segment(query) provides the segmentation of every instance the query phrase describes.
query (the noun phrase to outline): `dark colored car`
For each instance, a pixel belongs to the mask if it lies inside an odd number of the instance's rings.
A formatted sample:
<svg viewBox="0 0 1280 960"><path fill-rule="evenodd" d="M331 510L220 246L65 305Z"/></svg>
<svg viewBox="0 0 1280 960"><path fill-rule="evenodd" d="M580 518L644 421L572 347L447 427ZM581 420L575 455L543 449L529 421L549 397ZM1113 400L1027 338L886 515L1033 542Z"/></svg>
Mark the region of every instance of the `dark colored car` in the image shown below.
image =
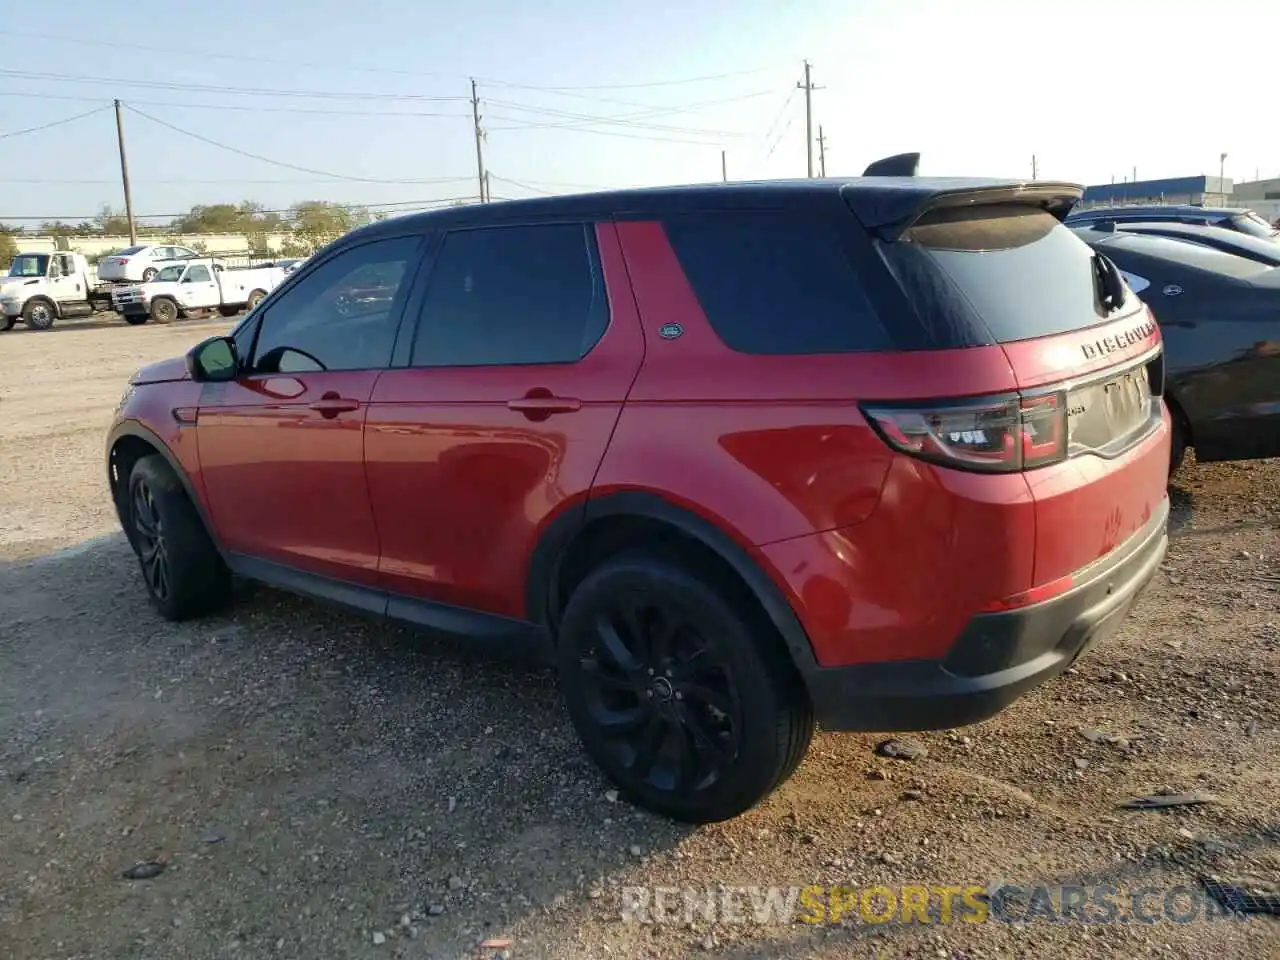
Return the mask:
<svg viewBox="0 0 1280 960"><path fill-rule="evenodd" d="M743 812L789 777L806 752L816 720L829 730L935 729L980 722L1060 671L1119 624L1166 551L1168 430L1160 332L1142 301L1060 221L1081 188L1049 183L876 177L643 190L472 205L363 226L311 257L233 330L135 375L106 441L110 491L158 612L175 621L218 608L233 573L386 617L543 652L555 662L570 715L588 753L632 801L681 820L714 821ZM373 272L395 291L352 314L347 293Z"/></svg>
<svg viewBox="0 0 1280 960"><path fill-rule="evenodd" d="M1166 399L1173 415L1172 467L1176 469L1186 448L1193 448L1200 462L1280 457L1280 268L1179 239L1131 233L1082 230L1076 234L1123 271L1130 286L1148 301L1164 334L1167 376Z"/></svg>
<svg viewBox="0 0 1280 960"><path fill-rule="evenodd" d="M1173 222L1117 221L1101 221L1095 224L1075 225L1072 229L1090 231L1109 231L1120 230L1124 232L1167 237L1201 245L1259 262L1268 266L1280 266L1280 244L1237 231L1213 226Z"/></svg>
<svg viewBox="0 0 1280 960"><path fill-rule="evenodd" d="M1280 242L1280 230L1253 211L1245 208L1205 207L1190 205L1131 205L1125 206L1098 207L1071 211L1066 218L1067 225L1085 225L1106 221L1129 221L1182 223L1207 225L1235 231L1261 239Z"/></svg>

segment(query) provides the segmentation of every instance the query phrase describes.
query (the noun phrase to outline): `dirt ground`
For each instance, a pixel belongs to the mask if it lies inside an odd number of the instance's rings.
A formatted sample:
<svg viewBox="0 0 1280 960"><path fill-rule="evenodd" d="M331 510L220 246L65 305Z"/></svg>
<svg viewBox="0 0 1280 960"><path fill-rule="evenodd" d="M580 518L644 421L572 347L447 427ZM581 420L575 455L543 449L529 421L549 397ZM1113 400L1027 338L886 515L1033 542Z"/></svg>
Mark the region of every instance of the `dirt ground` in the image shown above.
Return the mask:
<svg viewBox="0 0 1280 960"><path fill-rule="evenodd" d="M135 328L103 319L0 337L0 956L11 958L207 958L520 957L927 958L1280 957L1280 920L1169 920L1159 913L1171 886L1192 897L1209 876L1280 878L1280 461L1185 467L1174 481L1173 540L1167 562L1119 635L997 718L965 730L918 735L928 755L911 761L876 757L877 736L820 734L796 777L757 810L727 824L693 830L618 804L574 740L550 672L257 588L221 617L176 627L154 616L106 495L101 442L129 372L229 326L224 321ZM865 923L764 923L696 911L667 923L624 922L625 888L907 884L1111 885L1121 891L1116 922ZM1123 811L1118 803L1160 790L1210 792L1216 801L1167 811ZM1158 923L1137 923L1124 905L1143 886ZM166 865L159 877L128 880L121 873L142 860Z"/></svg>

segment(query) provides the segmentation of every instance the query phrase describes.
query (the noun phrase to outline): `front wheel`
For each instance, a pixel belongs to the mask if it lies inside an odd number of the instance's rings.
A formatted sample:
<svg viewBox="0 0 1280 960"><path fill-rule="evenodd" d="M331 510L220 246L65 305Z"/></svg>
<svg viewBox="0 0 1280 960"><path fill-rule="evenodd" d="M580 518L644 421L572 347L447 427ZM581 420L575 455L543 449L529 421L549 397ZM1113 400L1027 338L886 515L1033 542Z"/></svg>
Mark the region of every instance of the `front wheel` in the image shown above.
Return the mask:
<svg viewBox="0 0 1280 960"><path fill-rule="evenodd" d="M260 290L253 290L249 295L246 302L246 312L253 310L266 295L264 291Z"/></svg>
<svg viewBox="0 0 1280 960"><path fill-rule="evenodd" d="M142 272L142 282L150 282L154 280L158 274L158 271L154 268L148 268Z"/></svg>
<svg viewBox="0 0 1280 960"><path fill-rule="evenodd" d="M569 714L588 754L632 803L683 822L704 823L727 820L748 810L790 777L806 752L814 730L813 709L779 638L762 625L760 614L736 590L695 575L676 558L646 553L633 553L610 560L591 573L573 593L559 629L557 661Z"/></svg>
<svg viewBox="0 0 1280 960"><path fill-rule="evenodd" d="M23 307L22 318L28 329L47 330L52 327L56 318L56 314L51 304L43 300L34 300L29 302Z"/></svg>
<svg viewBox="0 0 1280 960"><path fill-rule="evenodd" d="M122 315L126 323L130 325L142 325L147 323L150 318L148 314L136 314L126 313Z"/></svg>
<svg viewBox="0 0 1280 960"><path fill-rule="evenodd" d="M181 621L210 612L223 604L230 594L230 574L177 476L161 455L153 454L139 458L128 478L128 516L130 539L136 553L152 605L166 620Z"/></svg>
<svg viewBox="0 0 1280 960"><path fill-rule="evenodd" d="M3 330L8 331L14 327L18 321L18 317L5 315L4 319Z"/></svg>
<svg viewBox="0 0 1280 960"><path fill-rule="evenodd" d="M178 316L178 310L174 301L162 298L153 301L150 313L151 318L158 324L167 324L176 320Z"/></svg>

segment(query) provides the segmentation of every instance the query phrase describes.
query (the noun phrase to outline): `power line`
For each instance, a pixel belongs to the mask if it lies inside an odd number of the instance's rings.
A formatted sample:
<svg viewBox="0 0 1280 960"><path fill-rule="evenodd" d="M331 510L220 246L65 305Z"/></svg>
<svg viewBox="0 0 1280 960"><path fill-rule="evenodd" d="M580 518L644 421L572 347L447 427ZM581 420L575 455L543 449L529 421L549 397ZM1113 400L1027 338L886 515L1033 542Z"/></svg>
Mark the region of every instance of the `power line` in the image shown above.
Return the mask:
<svg viewBox="0 0 1280 960"><path fill-rule="evenodd" d="M586 91L613 90L636 90L695 84L773 72L781 67L771 66L738 71L676 79L638 83L549 86L526 84L490 78L476 77L477 82L488 85L565 95ZM311 63L211 51L196 51L187 49L186 54L204 59L220 59L243 63L247 59L260 64L273 64L297 68L333 70L333 64ZM120 51L120 42L1 30L0 34L20 38L102 47ZM458 75L427 71L363 66L344 64L344 69L354 72L460 80L471 79ZM172 48L152 47L129 43L129 50L173 54Z"/></svg>
<svg viewBox="0 0 1280 960"><path fill-rule="evenodd" d="M674 125L645 123L635 116L604 116L584 114L539 107L508 101L489 98L485 101L490 105L507 109L523 110L531 113L576 121L582 123L618 125L638 129L651 129L656 131L720 137L749 137L754 135L728 131L698 129ZM572 128L566 124L545 124L530 121L521 123L521 127L530 126L548 126L564 129ZM519 118L504 117L505 120L520 122Z"/></svg>
<svg viewBox="0 0 1280 960"><path fill-rule="evenodd" d="M280 167L318 176L347 181L373 183L421 183L415 179L389 179L349 176L297 165L259 155L203 136L150 115L125 103L130 111L152 122L199 141L242 156Z"/></svg>
<svg viewBox="0 0 1280 960"><path fill-rule="evenodd" d="M4 133L0 133L0 139L13 137L36 132L70 123L106 111L107 105L67 118L54 121L33 127Z"/></svg>
<svg viewBox="0 0 1280 960"><path fill-rule="evenodd" d="M73 83L109 84L156 89L198 91L231 95L293 97L319 99L382 101L449 102L465 102L468 98L460 96L433 96L409 94L295 90L264 88L244 88L218 85L183 83L172 81L133 80L125 78L46 73L0 69L0 75L14 78Z"/></svg>
<svg viewBox="0 0 1280 960"><path fill-rule="evenodd" d="M231 180L219 179L156 179L140 178L137 182L150 185L303 185L327 184L346 182L345 180L332 178L306 179L235 179ZM0 183L15 184L60 185L115 185L119 179L54 179L0 178ZM446 178L426 178L407 181L417 185L471 182L475 177L450 177Z"/></svg>

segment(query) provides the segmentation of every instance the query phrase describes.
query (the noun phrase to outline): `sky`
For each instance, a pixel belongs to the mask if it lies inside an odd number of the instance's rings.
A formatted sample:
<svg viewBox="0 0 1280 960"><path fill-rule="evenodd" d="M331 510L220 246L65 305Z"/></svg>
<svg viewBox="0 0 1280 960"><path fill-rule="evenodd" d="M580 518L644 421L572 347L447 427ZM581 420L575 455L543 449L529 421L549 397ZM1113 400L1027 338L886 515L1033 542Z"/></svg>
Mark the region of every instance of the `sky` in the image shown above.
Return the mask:
<svg viewBox="0 0 1280 960"><path fill-rule="evenodd" d="M201 204L254 200L273 210L311 199L368 204L392 212L477 193L470 79L476 78L492 197L502 199L593 189L720 180L722 155L730 180L806 176L803 62L812 64L814 136L822 126L828 176L856 176L873 159L906 150L921 151L921 174L1030 177L1034 154L1039 178L1091 183L1218 172L1221 152L1228 178L1280 177L1280 129L1269 109L1279 70L1263 38L1280 36L1280 5L1253 0L1070 0L687 0L554 0L456 3L329 0L227 0L186 11L170 2L64 0L41 15L6 14L0 22L0 221L31 226L39 219L87 220L105 204L124 208L112 99L120 99L135 214L168 216Z"/></svg>

